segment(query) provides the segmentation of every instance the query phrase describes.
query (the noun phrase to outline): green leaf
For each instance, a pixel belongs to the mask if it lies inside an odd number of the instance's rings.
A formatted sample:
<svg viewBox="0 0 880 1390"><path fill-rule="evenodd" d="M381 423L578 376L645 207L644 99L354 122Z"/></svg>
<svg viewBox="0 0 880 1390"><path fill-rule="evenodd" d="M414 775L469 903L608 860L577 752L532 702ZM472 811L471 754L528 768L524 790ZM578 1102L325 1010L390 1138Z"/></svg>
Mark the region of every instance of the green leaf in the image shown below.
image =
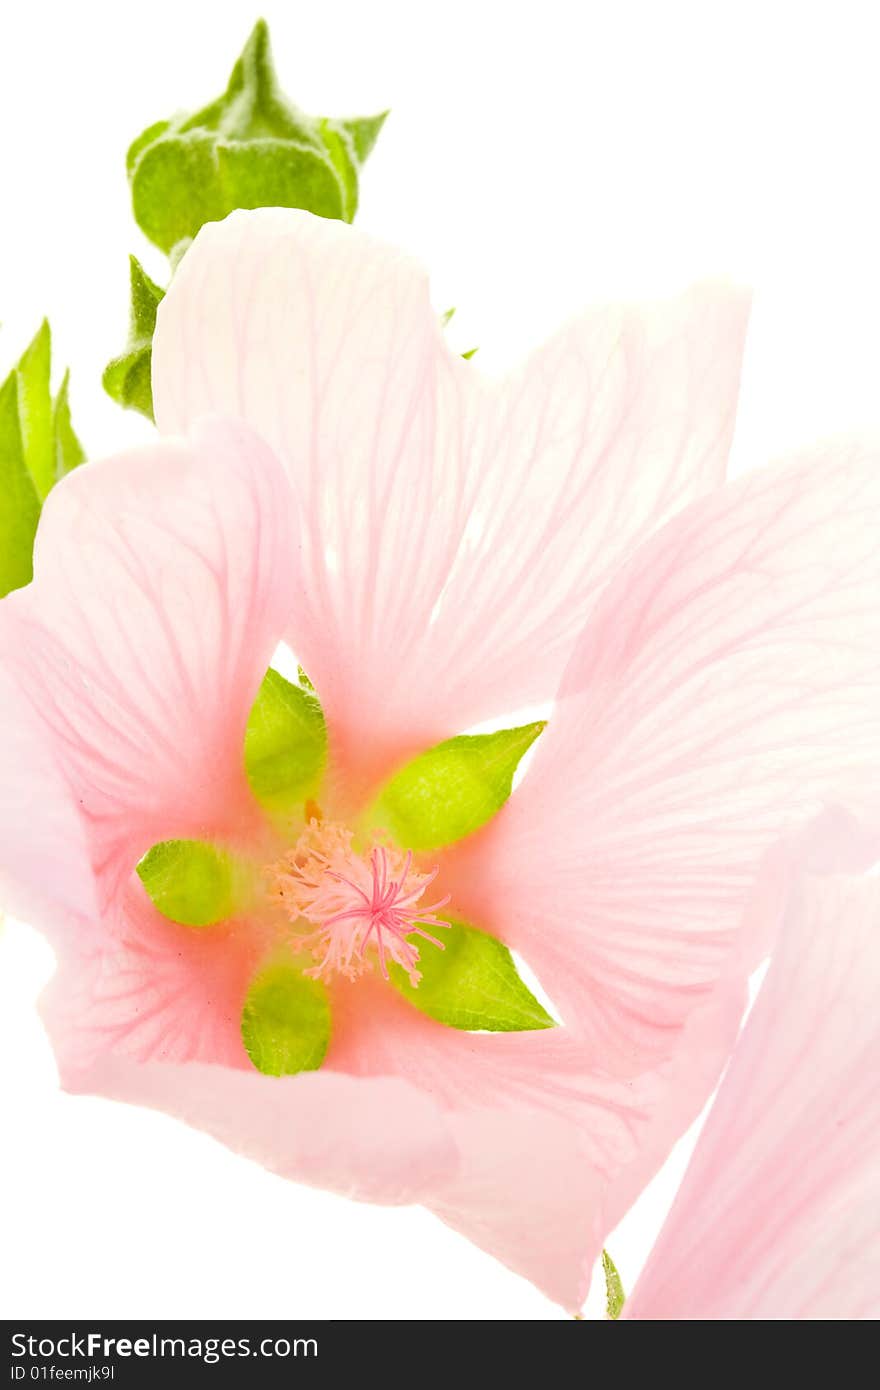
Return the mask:
<svg viewBox="0 0 880 1390"><path fill-rule="evenodd" d="M438 849L455 842L479 828L494 816L510 795L513 776L522 757L546 725L544 720L524 726L483 735L462 735L435 746L406 765L387 783L370 815L371 822L386 829L398 843L416 851Z"/></svg>
<svg viewBox="0 0 880 1390"><path fill-rule="evenodd" d="M283 814L301 810L303 802L318 789L327 757L327 736L323 712L319 701L312 692L295 685L270 668L264 678L250 712L245 735L244 761L247 778L254 794L263 806L272 811Z"/></svg>
<svg viewBox="0 0 880 1390"><path fill-rule="evenodd" d="M53 420L55 463L55 475L58 480L86 461L85 452L73 428L69 402L69 371L66 371L53 404Z"/></svg>
<svg viewBox="0 0 880 1390"><path fill-rule="evenodd" d="M127 161L135 218L146 235L166 253L195 236L205 221L218 220L236 208L275 206L302 208L327 217L350 220L356 208L359 169L372 148L387 113L372 117L338 121L314 118L299 110L282 92L275 72L267 25L259 20L232 71L225 93L195 113L152 124L130 146Z"/></svg>
<svg viewBox="0 0 880 1390"><path fill-rule="evenodd" d="M136 258L130 256L130 313L128 338L124 352L109 363L103 374L103 385L108 394L123 407L137 410L153 421L153 407L151 381L151 348L158 307L165 293L146 273Z"/></svg>
<svg viewBox="0 0 880 1390"><path fill-rule="evenodd" d="M608 1252L603 1249L602 1256L602 1262L606 1285L606 1307L608 1319L614 1320L618 1319L626 1301L626 1297L620 1276Z"/></svg>
<svg viewBox="0 0 880 1390"><path fill-rule="evenodd" d="M17 380L13 371L0 388L0 596L29 583L32 577L32 549L41 507L40 499L25 460L18 409Z"/></svg>
<svg viewBox="0 0 880 1390"><path fill-rule="evenodd" d="M284 961L267 966L251 983L242 1012L241 1030L244 1046L254 1066L263 1073L278 1076L319 1069L324 1058L330 1041L331 1019L326 989L320 982L306 977L295 964Z"/></svg>
<svg viewBox="0 0 880 1390"><path fill-rule="evenodd" d="M521 979L510 951L499 940L462 922L452 921L447 929L435 933L446 949L442 951L428 943L420 944L419 967L422 979L413 987L404 969L393 963L389 972L394 986L422 1012L442 1023L462 1030L503 1032L542 1029L555 1026L555 1022Z"/></svg>
<svg viewBox="0 0 880 1390"><path fill-rule="evenodd" d="M48 322L44 320L37 334L21 358L15 370L18 388L18 409L22 440L26 462L41 501L45 499L55 481L55 466L50 383L51 357L51 336Z"/></svg>
<svg viewBox="0 0 880 1390"><path fill-rule="evenodd" d="M67 374L53 403L50 386L51 336L48 323L44 321L28 348L0 388L0 596L28 583L32 577L32 547L42 504L55 482L84 460L84 452L73 429L69 406Z"/></svg>
<svg viewBox="0 0 880 1390"><path fill-rule="evenodd" d="M206 842L195 840L169 840L155 844L137 865L137 872L154 905L162 915L179 924L196 927L210 926L236 915L247 902L248 873L230 853Z"/></svg>

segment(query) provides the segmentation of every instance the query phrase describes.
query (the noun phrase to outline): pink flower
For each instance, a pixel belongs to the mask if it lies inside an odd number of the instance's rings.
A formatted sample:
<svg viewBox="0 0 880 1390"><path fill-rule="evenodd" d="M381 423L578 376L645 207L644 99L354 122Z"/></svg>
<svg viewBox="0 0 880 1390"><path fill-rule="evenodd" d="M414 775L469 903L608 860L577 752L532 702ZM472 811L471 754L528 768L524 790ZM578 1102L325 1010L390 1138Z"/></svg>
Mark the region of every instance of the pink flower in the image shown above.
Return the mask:
<svg viewBox="0 0 880 1390"><path fill-rule="evenodd" d="M880 1314L880 1099L877 1083L880 1061L880 877L851 878L839 872L853 856L853 829L841 815L828 815L815 830L825 864L801 849L801 871L787 901L770 969L708 1119L672 1211L624 1313L624 1318L702 1320L876 1319Z"/></svg>
<svg viewBox="0 0 880 1390"><path fill-rule="evenodd" d="M0 677L8 730L0 792L0 860L5 901L49 931L60 965L44 1009L65 1086L167 1109L283 1174L378 1202L421 1202L571 1310L581 1303L602 1238L710 1094L737 1030L749 957L728 966L756 865L782 830L831 795L877 807L880 742L880 468L873 448L826 449L721 487L733 422L746 310L741 294L707 286L665 305L594 311L557 336L505 385L493 386L448 351L417 267L359 232L293 212L261 211L206 228L185 257L161 310L153 360L158 427L178 437L75 473L51 494L39 531L34 584L0 606ZM484 718L513 725L517 710L557 695L522 785L482 829L433 853L365 830L361 817L392 771ZM425 1016L423 981L409 992L383 980L382 961L417 975L461 919L508 942L537 972L565 1026L516 1032L472 1033ZM251 708L279 639L287 640L315 684L326 717L331 760L320 791L281 827L254 796L241 756ZM134 869L153 846L176 838L209 841L252 865L274 866L271 887L211 927L183 926L157 911ZM281 946L291 947L333 1023L321 1070L262 1076L244 1043L251 990Z"/></svg>

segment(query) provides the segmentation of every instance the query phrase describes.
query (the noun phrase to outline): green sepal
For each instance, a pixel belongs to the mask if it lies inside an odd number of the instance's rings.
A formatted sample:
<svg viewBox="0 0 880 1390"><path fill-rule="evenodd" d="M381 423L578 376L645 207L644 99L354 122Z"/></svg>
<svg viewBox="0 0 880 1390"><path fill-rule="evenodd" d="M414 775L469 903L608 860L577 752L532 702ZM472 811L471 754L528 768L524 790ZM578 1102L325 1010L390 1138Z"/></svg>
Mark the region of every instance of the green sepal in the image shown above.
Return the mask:
<svg viewBox="0 0 880 1390"><path fill-rule="evenodd" d="M418 969L422 976L417 985L412 985L407 974L399 965L391 963L389 973L393 984L418 1010L441 1023L461 1030L503 1032L543 1029L555 1026L555 1022L521 979L510 951L496 938L462 922L451 920L447 929L430 928L431 934L443 943L442 951L428 942L420 941Z"/></svg>
<svg viewBox="0 0 880 1390"><path fill-rule="evenodd" d="M344 119L335 123L349 139L353 147L354 155L358 164L363 164L373 148L390 112L386 110L374 116Z"/></svg>
<svg viewBox="0 0 880 1390"><path fill-rule="evenodd" d="M148 276L136 258L130 256L130 306L129 331L125 350L108 364L103 375L104 390L119 404L125 408L135 409L152 421L154 417L151 380L151 360L152 340L155 329L158 306L166 292Z"/></svg>
<svg viewBox="0 0 880 1390"><path fill-rule="evenodd" d="M0 596L29 583L32 577L32 548L41 508L40 498L25 459L18 409L17 380L13 371L0 388Z"/></svg>
<svg viewBox="0 0 880 1390"><path fill-rule="evenodd" d="M270 667L263 680L250 712L246 728L244 751L245 770L250 787L258 801L268 810L284 816L301 810L304 802L318 790L327 758L327 733L322 707L312 691L293 684Z"/></svg>
<svg viewBox="0 0 880 1390"><path fill-rule="evenodd" d="M326 988L318 981L307 977L293 960L283 959L268 965L251 982L242 1011L241 1033L244 1046L255 1068L264 1074L279 1076L319 1069L330 1045L331 1017Z"/></svg>
<svg viewBox="0 0 880 1390"><path fill-rule="evenodd" d="M70 374L68 369L64 375L62 382L53 404L53 423L55 462L55 477L59 479L86 461L86 455L81 443L73 428L69 400L69 384Z"/></svg>
<svg viewBox="0 0 880 1390"><path fill-rule="evenodd" d="M33 543L42 506L54 483L84 460L85 454L72 426L68 394L69 378L66 373L60 389L53 401L50 384L51 358L51 335L48 322L44 321L30 345L0 387L0 596L29 583L33 575L32 560Z"/></svg>
<svg viewBox="0 0 880 1390"><path fill-rule="evenodd" d="M314 118L299 110L282 92L275 71L266 23L258 21L232 72L225 93L195 113L152 124L130 146L127 161L135 219L148 237L166 253L193 237L205 222L221 219L234 209L273 206L302 208L322 216L351 220L356 208L359 169L372 147L386 115L342 121Z"/></svg>
<svg viewBox="0 0 880 1390"><path fill-rule="evenodd" d="M606 1314L608 1319L614 1320L618 1319L626 1301L626 1296L620 1276L613 1261L607 1251L603 1249L602 1256L602 1263L606 1286Z"/></svg>
<svg viewBox="0 0 880 1390"><path fill-rule="evenodd" d="M371 823L388 831L397 843L415 851L435 850L456 842L481 827L495 815L510 795L514 773L522 757L545 727L545 720L485 735L462 735L435 746L408 763L387 782L370 814Z"/></svg>
<svg viewBox="0 0 880 1390"><path fill-rule="evenodd" d="M385 111L374 117L351 120L336 121L325 118L319 121L318 128L323 143L332 161L343 190L343 219L351 223L357 210L359 191L359 169L370 152L389 113Z"/></svg>
<svg viewBox="0 0 880 1390"><path fill-rule="evenodd" d="M34 338L25 351L15 369L18 392L18 411L23 449L28 468L41 501L45 499L56 479L50 380L51 364L51 334L48 321L44 320Z"/></svg>
<svg viewBox="0 0 880 1390"><path fill-rule="evenodd" d="M193 927L208 927L227 920L245 910L251 898L254 880L252 870L227 851L207 842L196 840L168 840L155 844L137 865L137 872L153 904L162 915L178 924Z"/></svg>

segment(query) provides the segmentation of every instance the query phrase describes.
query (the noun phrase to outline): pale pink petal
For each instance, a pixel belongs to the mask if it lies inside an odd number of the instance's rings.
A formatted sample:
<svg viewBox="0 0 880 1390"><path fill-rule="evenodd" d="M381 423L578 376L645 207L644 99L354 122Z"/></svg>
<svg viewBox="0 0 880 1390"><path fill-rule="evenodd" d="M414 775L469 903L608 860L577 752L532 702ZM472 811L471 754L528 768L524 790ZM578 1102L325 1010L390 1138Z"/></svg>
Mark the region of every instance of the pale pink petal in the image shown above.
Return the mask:
<svg viewBox="0 0 880 1390"><path fill-rule="evenodd" d="M472 404L482 415L474 449L469 527L429 637L438 655L431 679L443 681L444 698L470 718L509 711L551 697L599 591L637 545L687 503L723 482L734 425L741 363L749 309L749 294L725 283L709 283L670 300L640 305L609 305L580 316L531 356L517 373L490 394L486 385Z"/></svg>
<svg viewBox="0 0 880 1390"><path fill-rule="evenodd" d="M487 830L448 859L445 884L462 915L497 932L529 959L566 1021L581 1032L597 1066L624 1074L671 1053L690 1012L712 992L735 936L761 856L790 823L852 792L877 815L880 786L880 451L853 446L818 452L810 458L758 471L686 510L635 556L605 594L567 670L557 706L521 787Z"/></svg>
<svg viewBox="0 0 880 1390"><path fill-rule="evenodd" d="M876 1319L880 1314L880 1099L876 1080L880 1061L880 879L808 878L792 896L770 969L700 1139L676 1202L625 1311L628 1318L698 1320Z"/></svg>
<svg viewBox="0 0 880 1390"><path fill-rule="evenodd" d="M120 1054L104 1053L83 1069L64 1068L65 1088L156 1108L210 1133L227 1146L284 1177L334 1191L355 1199L394 1204L422 1202L462 1233L574 1312L586 1293L590 1265L599 1247L594 1231L597 1179L579 1144L577 1131L563 1120L539 1112L478 1109L462 1113L444 1111L427 1092L392 1076L357 1078L329 1071L278 1078L194 1062L175 1065L133 1062Z"/></svg>
<svg viewBox="0 0 880 1390"><path fill-rule="evenodd" d="M602 1174L596 1161L615 1152L632 1153L630 1129L643 1094L607 1096L602 1081L583 1074L580 1051L563 1029L507 1034L469 1034L432 1021L378 980L363 979L334 989L334 1040L325 1066L367 1079L385 1075L401 1076L444 1108L461 1160L423 1201L438 1216L572 1312L586 1297L591 1267L601 1248Z"/></svg>
<svg viewBox="0 0 880 1390"><path fill-rule="evenodd" d="M573 1312L583 1301L603 1239L699 1112L730 1054L745 999L741 981L725 982L689 1022L676 1058L635 1078L616 1079L591 1066L581 1042L564 1028L509 1034L471 1034L450 1029L426 1017L375 979L334 988L334 1037L325 1067L364 1077L398 1075L433 1097L447 1112L462 1155L461 1165L434 1197L423 1199L439 1216Z"/></svg>
<svg viewBox="0 0 880 1390"><path fill-rule="evenodd" d="M328 1073L281 1078L263 1076L253 1068L241 1041L240 1020L248 985L273 941L258 921L232 922L200 932L161 919L137 882L129 886L112 931L94 942L76 940L62 955L57 972L41 1000L41 1011L57 1057L61 1082L66 1089L154 1107L207 1131L226 1145L286 1177L326 1187L360 1199L394 1203L418 1200L457 1171L457 1148L437 1103L403 1081L381 1078L364 1081Z"/></svg>
<svg viewBox="0 0 880 1390"><path fill-rule="evenodd" d="M284 628L291 594L286 558L290 544L289 490L283 473L266 449L243 425L200 424L190 441L167 441L77 471L54 490L45 507L37 536L34 583L11 598L14 626L6 625L5 676L33 711L25 734L37 723L43 747L34 766L39 774L48 764L65 792L65 825L73 802L80 820L57 867L60 886L77 840L88 842L82 863L100 877L102 905L127 881L137 860L157 839L243 831L250 805L241 756L249 706ZM11 813L27 823L31 792L15 770L17 754L9 739L5 752L13 769ZM46 880L56 873L47 838L42 863L36 853L16 858L10 868ZM54 815L52 800L39 813Z"/></svg>
<svg viewBox="0 0 880 1390"><path fill-rule="evenodd" d="M577 1126L545 1111L484 1109L454 1113L449 1121L460 1155L458 1169L426 1203L437 1216L515 1272L528 1278L547 1296L573 1314L581 1307L588 1291L592 1266L602 1247L599 1222L601 1178L590 1161L590 1150Z"/></svg>
<svg viewBox="0 0 880 1390"><path fill-rule="evenodd" d="M322 695L339 760L363 783L413 748L551 694L598 589L632 545L687 500L721 479L732 429L747 308L745 295L726 287L704 287L664 306L595 310L550 342L506 386L493 386L449 350L429 299L426 278L405 256L348 227L287 209L239 213L203 230L185 257L160 310L153 361L157 421L163 430L179 430L206 411L237 412L261 433L285 461L296 490L298 586L302 589L290 641Z"/></svg>
<svg viewBox="0 0 880 1390"><path fill-rule="evenodd" d="M320 1076L329 1084L319 1091L259 1076L245 1057L239 1021L247 987L269 943L254 921L196 932L162 920L135 883L111 935L88 949L77 940L65 953L41 1006L65 1087L163 1109L212 1134L234 1149L288 1176L370 1200L420 1202L571 1311L581 1305L603 1237L622 1207L696 1113L730 1049L731 1030L691 1028L675 1076L655 1073L622 1082L588 1071L579 1042L563 1029L516 1034L474 1035L451 1029L425 1017L376 977L334 987L331 1049Z"/></svg>
<svg viewBox="0 0 880 1390"><path fill-rule="evenodd" d="M286 1178L333 1190L354 1199L400 1205L422 1199L454 1172L459 1161L455 1141L439 1108L413 1087L390 1077L364 1081L322 1072L279 1078L196 1062L173 1065L135 1062L108 1052L86 1071L65 1073L66 1088L158 1109L206 1131L229 1147Z"/></svg>
<svg viewBox="0 0 880 1390"><path fill-rule="evenodd" d="M10 664L20 642L16 607L11 596L0 604L0 703L4 732L0 787L0 900L6 911L46 928L58 911L75 916L88 916L96 910L95 881L89 867L86 830L75 798L44 734L42 722L30 701L10 676Z"/></svg>
<svg viewBox="0 0 880 1390"><path fill-rule="evenodd" d="M718 1077L736 1035L745 997L741 981L724 981L689 1022L688 1046L656 1071L644 1070L638 1077L614 1078L593 1065L579 1037L565 1028L506 1033L471 1033L449 1028L427 1017L378 980L361 979L354 985L333 986L334 1034L325 1066L359 1076L396 1075L424 1088L449 1110L530 1108L577 1123L592 1162L610 1180L642 1158L645 1145L654 1146L657 1132L667 1148L697 1114Z"/></svg>
<svg viewBox="0 0 880 1390"><path fill-rule="evenodd" d="M182 926L160 916L133 875L119 901L90 932L58 933L59 967L43 999L43 1013L54 1044L63 1077L90 1067L105 1053L143 1062L210 1062L239 1069L252 1069L240 1035L241 1015L250 981L274 943L272 933L258 919L228 922L203 930Z"/></svg>
<svg viewBox="0 0 880 1390"><path fill-rule="evenodd" d="M153 380L157 423L163 432L182 430L206 412L236 413L261 433L286 465L293 484L297 514L296 543L291 546L297 598L290 640L321 696L338 741L348 745L358 736L375 748L390 736L382 708L405 697L405 676L453 561L467 517L463 470L463 407L457 402L468 367L448 352L428 297L426 277L407 257L346 226L295 211L268 209L238 214L204 228L184 258L161 308L154 341ZM417 709L409 714L404 727L433 713Z"/></svg>
<svg viewBox="0 0 880 1390"><path fill-rule="evenodd" d="M605 1179L600 1226L603 1243L665 1162L676 1143L698 1117L718 1083L735 1045L747 999L746 975L733 955L715 989L691 1011L667 1057L637 1079L628 1077L605 1078L609 1095L622 1105L633 1092L642 1097L630 1125L628 1147L619 1146L610 1159L601 1154L597 1161Z"/></svg>

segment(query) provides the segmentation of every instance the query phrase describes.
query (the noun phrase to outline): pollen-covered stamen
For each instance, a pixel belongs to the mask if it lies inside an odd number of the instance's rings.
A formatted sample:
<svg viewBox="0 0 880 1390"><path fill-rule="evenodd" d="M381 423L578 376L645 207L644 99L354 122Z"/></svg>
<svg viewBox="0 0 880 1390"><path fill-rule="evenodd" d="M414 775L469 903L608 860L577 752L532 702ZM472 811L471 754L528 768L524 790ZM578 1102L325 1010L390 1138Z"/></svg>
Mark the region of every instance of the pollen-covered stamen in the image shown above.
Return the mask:
<svg viewBox="0 0 880 1390"><path fill-rule="evenodd" d="M293 921L304 919L317 929L293 940L297 949L310 950L318 963L305 973L317 977L338 972L353 980L370 966L370 953L374 948L382 974L388 979L388 962L393 961L406 971L413 985L419 982L419 949L408 939L417 935L442 950L444 944L424 928L445 928L448 924L435 915L449 901L448 897L430 904L420 904L426 890L436 877L437 871L423 872L413 867L413 855L378 843L362 855L352 848L352 832L341 825L313 820L294 848L275 869L275 890Z"/></svg>

